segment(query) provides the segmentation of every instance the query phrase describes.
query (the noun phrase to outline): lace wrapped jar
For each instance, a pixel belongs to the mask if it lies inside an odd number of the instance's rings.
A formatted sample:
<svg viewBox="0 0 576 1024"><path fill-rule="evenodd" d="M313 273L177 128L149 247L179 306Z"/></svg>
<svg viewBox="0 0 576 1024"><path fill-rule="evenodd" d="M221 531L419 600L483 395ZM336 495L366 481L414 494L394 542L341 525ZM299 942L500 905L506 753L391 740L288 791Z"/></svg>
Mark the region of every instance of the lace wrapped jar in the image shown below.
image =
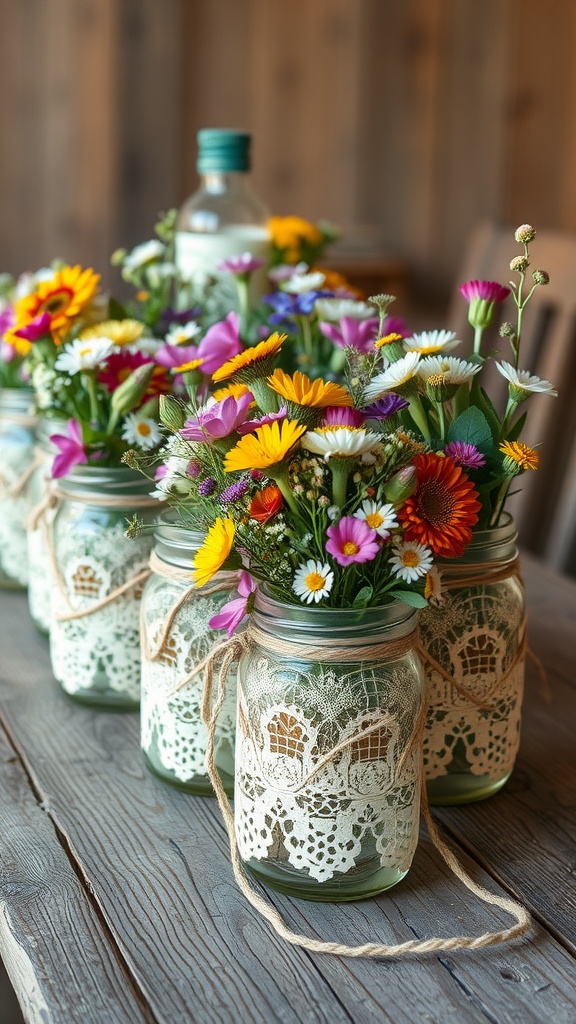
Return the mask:
<svg viewBox="0 0 576 1024"><path fill-rule="evenodd" d="M483 799L495 793L505 784L513 768L518 748L524 677L525 615L525 593L520 575L514 522L508 515L501 526L476 533L463 558L442 563L443 598L440 605L423 610L420 619L421 651L428 679L429 703L424 739L424 767L429 800L433 804L459 804Z"/></svg>
<svg viewBox="0 0 576 1024"><path fill-rule="evenodd" d="M29 581L26 532L26 523L29 509L27 484L34 465L34 454L36 421L29 411L33 396L29 389L0 389L0 449L1 453L0 476L0 589L24 589Z"/></svg>
<svg viewBox="0 0 576 1024"><path fill-rule="evenodd" d="M374 895L396 884L408 872L417 842L421 775L419 736L423 712L424 676L414 646L417 612L400 603L362 610L315 609L283 604L259 594L249 630L250 645L239 666L235 798L235 829L239 851L245 866L269 886L294 896L322 901L351 900Z"/></svg>
<svg viewBox="0 0 576 1024"><path fill-rule="evenodd" d="M38 425L35 467L29 481L29 501L30 511L27 527L27 541L28 561L32 569L28 585L28 595L29 609L32 619L40 632L48 635L51 621L51 566L47 543L48 520L53 516L54 510L49 503L50 468L53 458L57 451L49 440L50 435L58 433L62 434L66 433L66 421L42 419Z"/></svg>
<svg viewBox="0 0 576 1024"><path fill-rule="evenodd" d="M193 670L222 640L222 634L211 629L208 623L227 601L238 580L238 573L219 572L208 585L199 590L191 583L191 567L194 556L204 539L204 534L171 525L168 520L155 531L155 545L151 560L153 573L144 589L141 612L142 669L141 718L141 745L147 765L157 776L195 794L211 795L213 790L205 769L207 732L200 713L203 694L203 675L190 676ZM234 773L234 738L236 719L236 675L234 667L229 676L226 699L217 722L215 738L215 760L224 786L231 793ZM178 690L184 680L189 681Z"/></svg>
<svg viewBox="0 0 576 1024"><path fill-rule="evenodd" d="M125 537L127 521L136 511L142 519L152 521L159 509L158 502L148 496L150 483L138 473L123 467L110 469L79 465L57 487L58 507L49 532L49 550L53 561L52 618L50 629L50 651L54 675L68 695L83 703L119 709L137 709L140 696L140 669L139 616L142 587L149 574L148 563L153 535L147 532L131 540Z"/></svg>

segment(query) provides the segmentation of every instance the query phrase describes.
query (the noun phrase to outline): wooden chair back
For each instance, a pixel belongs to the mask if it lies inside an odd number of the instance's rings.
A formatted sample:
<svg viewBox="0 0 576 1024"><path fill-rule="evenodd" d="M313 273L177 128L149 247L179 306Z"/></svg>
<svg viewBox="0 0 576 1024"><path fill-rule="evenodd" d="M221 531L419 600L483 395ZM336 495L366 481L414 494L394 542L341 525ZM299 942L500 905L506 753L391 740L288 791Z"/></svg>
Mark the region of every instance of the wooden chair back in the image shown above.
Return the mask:
<svg viewBox="0 0 576 1024"><path fill-rule="evenodd" d="M519 478L518 492L510 500L509 508L516 518L521 544L563 571L576 573L576 392L571 389L576 383L576 236L554 231L539 231L531 249L531 266L527 276L527 284L534 269L546 270L550 277L549 285L538 287L529 302L523 319L520 367L552 382L559 393L559 398L536 394L527 400L528 420L521 439L530 445L539 447L541 464L537 472L528 471ZM510 260L523 251L515 241L513 229L490 223L481 223L473 234L457 284L474 279L493 280L505 284L518 276L509 270ZM484 352L495 351L500 359L512 361L508 339L499 337L498 326L506 320L516 323L516 306L511 297L501 306L498 324L485 334ZM472 329L467 321L467 305L456 286L449 313L448 324L464 341L472 337ZM494 366L486 367L484 385L500 412L504 408L507 395L507 383Z"/></svg>

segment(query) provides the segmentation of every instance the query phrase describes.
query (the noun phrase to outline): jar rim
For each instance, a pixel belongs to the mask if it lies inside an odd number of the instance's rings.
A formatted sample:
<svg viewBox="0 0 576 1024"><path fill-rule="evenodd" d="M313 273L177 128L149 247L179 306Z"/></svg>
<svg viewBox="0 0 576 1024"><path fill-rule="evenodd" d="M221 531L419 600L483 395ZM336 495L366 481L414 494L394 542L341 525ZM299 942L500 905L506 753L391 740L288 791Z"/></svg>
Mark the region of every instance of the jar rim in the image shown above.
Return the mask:
<svg viewBox="0 0 576 1024"><path fill-rule="evenodd" d="M256 591L253 622L260 630L271 634L286 633L297 642L309 642L314 633L332 632L335 638L355 637L359 640L393 631L395 636L400 637L412 632L416 626L418 618L418 609L396 600L386 605L371 606L367 608L322 608L280 601L260 589Z"/></svg>

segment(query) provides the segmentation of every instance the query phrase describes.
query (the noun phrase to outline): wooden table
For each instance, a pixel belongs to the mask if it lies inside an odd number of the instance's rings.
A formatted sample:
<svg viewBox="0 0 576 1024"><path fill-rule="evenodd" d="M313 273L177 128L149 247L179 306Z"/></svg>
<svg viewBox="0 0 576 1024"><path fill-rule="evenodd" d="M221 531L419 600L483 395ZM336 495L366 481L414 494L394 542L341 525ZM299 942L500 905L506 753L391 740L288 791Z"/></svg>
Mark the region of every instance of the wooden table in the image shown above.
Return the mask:
<svg viewBox="0 0 576 1024"><path fill-rule="evenodd" d="M388 961L352 960L308 953L282 942L244 900L232 878L224 829L214 800L190 797L161 783L147 772L138 753L138 715L94 712L65 699L50 675L47 642L32 627L23 595L5 594L0 597L0 723L0 950L28 1021L61 1024L125 1024L129 1022L263 1022L435 1024L574 1024L576 1020L576 778L574 773L576 585L526 558L531 645L546 664L552 700L548 704L538 692L537 674L530 664L522 748L516 772L503 792L485 803L437 812L468 869L489 888L514 894L530 907L536 924L527 938L489 950ZM379 898L351 904L321 905L269 894L291 925L312 935L347 942L398 942L414 936L476 934L511 924L507 916L480 903L452 877L424 834L411 871L403 883Z"/></svg>

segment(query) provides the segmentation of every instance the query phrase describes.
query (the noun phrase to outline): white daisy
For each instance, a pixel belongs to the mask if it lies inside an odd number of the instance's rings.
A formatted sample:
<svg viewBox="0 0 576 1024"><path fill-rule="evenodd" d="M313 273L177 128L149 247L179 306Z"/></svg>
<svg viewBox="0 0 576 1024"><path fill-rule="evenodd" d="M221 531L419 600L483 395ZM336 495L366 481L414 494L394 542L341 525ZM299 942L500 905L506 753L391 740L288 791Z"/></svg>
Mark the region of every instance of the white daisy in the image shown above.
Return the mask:
<svg viewBox="0 0 576 1024"><path fill-rule="evenodd" d="M332 457L348 457L367 454L380 446L380 437L376 434L363 428L343 426L335 427L321 427L306 433L301 440L302 447L324 457L325 462Z"/></svg>
<svg viewBox="0 0 576 1024"><path fill-rule="evenodd" d="M137 269L147 264L153 260L162 257L164 253L164 246L162 242L158 240L153 239L136 246L125 258L123 262L123 269L130 271Z"/></svg>
<svg viewBox="0 0 576 1024"><path fill-rule="evenodd" d="M443 330L436 330L434 331L426 331L415 333L412 337L404 339L403 344L406 351L409 352L413 351L418 352L422 356L427 356L447 351L452 349L461 343L454 332Z"/></svg>
<svg viewBox="0 0 576 1024"><path fill-rule="evenodd" d="M469 382L481 369L482 363L472 363L456 357L446 356L432 356L423 358L418 368L418 374L425 382L431 374L444 376L446 384L458 385Z"/></svg>
<svg viewBox="0 0 576 1024"><path fill-rule="evenodd" d="M389 561L395 575L407 583L413 582L430 571L433 565L433 558L432 551L426 546L413 542L401 542L394 548L394 555Z"/></svg>
<svg viewBox="0 0 576 1024"><path fill-rule="evenodd" d="M54 364L55 369L72 375L85 370L93 370L103 366L108 358L115 349L115 344L111 339L103 337L91 339L75 339L60 351Z"/></svg>
<svg viewBox="0 0 576 1024"><path fill-rule="evenodd" d="M367 303L350 299L334 298L319 298L315 304L315 309L320 321L338 322L344 317L360 321L366 319L373 318L376 316L374 307Z"/></svg>
<svg viewBox="0 0 576 1024"><path fill-rule="evenodd" d="M267 272L268 278L272 281L278 284L289 280L296 275L301 275L307 272L309 268L308 263L300 262L297 265L285 264L276 265Z"/></svg>
<svg viewBox="0 0 576 1024"><path fill-rule="evenodd" d="M310 559L297 569L292 586L295 593L299 596L301 601L307 603L318 602L329 595L333 585L334 574L329 565Z"/></svg>
<svg viewBox="0 0 576 1024"><path fill-rule="evenodd" d="M183 325L176 325L171 328L166 335L165 339L166 343L175 346L182 345L190 341L201 332L201 327L194 321L192 320Z"/></svg>
<svg viewBox="0 0 576 1024"><path fill-rule="evenodd" d="M303 294L309 291L321 288L325 280L325 275L320 272L315 272L299 275L294 275L287 281L280 284L281 289L292 294Z"/></svg>
<svg viewBox="0 0 576 1024"><path fill-rule="evenodd" d="M378 503L368 499L363 501L360 509L354 513L354 517L364 520L368 527L375 530L378 535L384 539L388 538L391 530L398 526L398 522L393 505L389 503L382 505L378 505Z"/></svg>
<svg viewBox="0 0 576 1024"><path fill-rule="evenodd" d="M144 449L151 449L157 446L162 439L162 432L159 425L154 419L143 416L136 412L128 414L125 418L122 432L122 436L125 441L130 444L135 444Z"/></svg>
<svg viewBox="0 0 576 1024"><path fill-rule="evenodd" d="M190 462L189 458L177 456L169 456L165 461L160 474L155 477L156 488L150 495L164 501L169 494L187 495L191 492L193 485L191 476L187 472Z"/></svg>
<svg viewBox="0 0 576 1024"><path fill-rule="evenodd" d="M529 371L516 369L505 360L500 363L496 363L497 370L505 377L514 388L522 392L548 394L552 396L557 396L557 392L549 381L542 379L535 375L531 375ZM524 397L528 397L527 393Z"/></svg>
<svg viewBox="0 0 576 1024"><path fill-rule="evenodd" d="M363 400L365 406L372 403L388 391L396 391L403 385L410 381L417 374L420 357L417 352L409 352L402 358L392 363L381 373L375 376L364 389Z"/></svg>

